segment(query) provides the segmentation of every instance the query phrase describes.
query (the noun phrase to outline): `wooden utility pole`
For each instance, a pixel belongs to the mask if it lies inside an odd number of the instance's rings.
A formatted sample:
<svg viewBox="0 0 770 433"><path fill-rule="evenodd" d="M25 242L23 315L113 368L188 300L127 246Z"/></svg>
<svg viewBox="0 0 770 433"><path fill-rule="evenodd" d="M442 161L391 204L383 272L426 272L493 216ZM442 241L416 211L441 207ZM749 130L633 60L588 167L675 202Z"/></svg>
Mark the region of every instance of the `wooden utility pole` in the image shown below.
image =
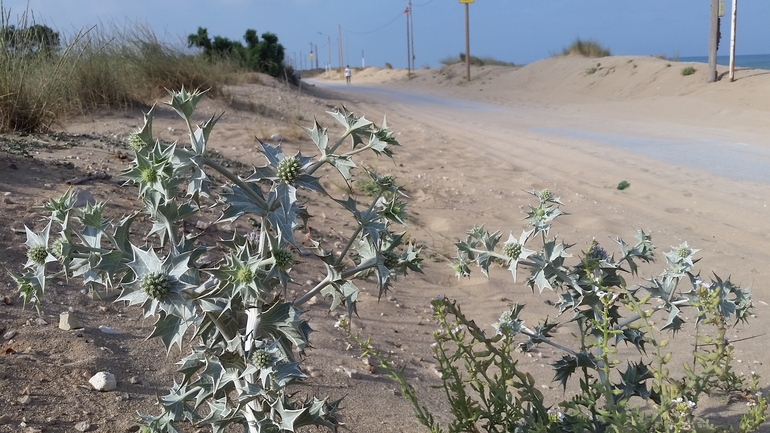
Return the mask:
<svg viewBox="0 0 770 433"><path fill-rule="evenodd" d="M729 74L730 82L734 82L735 64L735 52L736 40L737 18L737 0L733 0L732 5L731 33L730 55L729 70Z"/></svg>
<svg viewBox="0 0 770 433"><path fill-rule="evenodd" d="M410 19L408 5L405 11L406 21L406 32L407 40L406 38L407 46L407 64L408 76L411 76L411 59L410 36L410 27L409 23Z"/></svg>
<svg viewBox="0 0 770 433"><path fill-rule="evenodd" d="M471 81L470 68L470 50L469 27L469 1L464 2L465 10L465 49L466 71L466 75L467 81Z"/></svg>
<svg viewBox="0 0 770 433"><path fill-rule="evenodd" d="M409 20L410 30L411 40L410 38L411 60L411 69L414 70L415 68L414 59L415 61L414 44L414 39L413 22L412 7L411 0L408 0Z"/></svg>
<svg viewBox="0 0 770 433"><path fill-rule="evenodd" d="M719 0L711 0L710 21L709 46L709 60L708 65L709 69L708 74L708 82L711 83L717 81L717 42L719 29L718 25L719 17Z"/></svg>

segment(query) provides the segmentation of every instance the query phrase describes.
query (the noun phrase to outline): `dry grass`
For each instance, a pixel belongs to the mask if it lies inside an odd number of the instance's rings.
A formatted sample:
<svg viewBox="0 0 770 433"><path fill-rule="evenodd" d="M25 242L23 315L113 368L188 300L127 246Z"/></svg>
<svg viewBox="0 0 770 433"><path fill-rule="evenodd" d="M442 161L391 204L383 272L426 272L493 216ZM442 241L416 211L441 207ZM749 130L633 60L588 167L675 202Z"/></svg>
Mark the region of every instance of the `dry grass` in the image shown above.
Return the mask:
<svg viewBox="0 0 770 433"><path fill-rule="evenodd" d="M184 44L174 45L161 42L148 27L128 23L122 26L99 25L71 36L58 48L49 55L26 52L13 48L24 41L0 38L0 132L18 131L33 132L45 132L69 116L100 108L125 108L135 104L145 104L164 94L166 89L190 88L210 89L210 95L220 95L223 84L234 81L244 71L235 63L224 60L211 61L188 51ZM0 28L5 29L11 26L24 29L34 24L27 12L14 23L10 22L8 12L0 8Z"/></svg>
<svg viewBox="0 0 770 433"><path fill-rule="evenodd" d="M572 44L562 49L561 55L564 56L574 55L594 58L611 56L610 49L604 47L595 40L582 40L578 37Z"/></svg>

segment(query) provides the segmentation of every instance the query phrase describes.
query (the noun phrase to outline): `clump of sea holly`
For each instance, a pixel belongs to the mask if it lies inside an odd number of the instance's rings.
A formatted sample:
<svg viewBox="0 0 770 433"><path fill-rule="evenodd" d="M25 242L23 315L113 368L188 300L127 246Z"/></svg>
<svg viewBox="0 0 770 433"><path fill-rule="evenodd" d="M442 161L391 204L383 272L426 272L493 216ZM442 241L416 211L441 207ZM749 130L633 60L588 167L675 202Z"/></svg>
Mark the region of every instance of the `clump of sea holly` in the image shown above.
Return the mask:
<svg viewBox="0 0 770 433"><path fill-rule="evenodd" d="M291 185L295 183L301 174L301 166L299 160L293 156L288 156L279 162L277 172L280 181L286 184Z"/></svg>
<svg viewBox="0 0 770 433"><path fill-rule="evenodd" d="M237 270L235 276L235 280L239 283L248 283L254 279L254 274L251 269L246 267L242 267Z"/></svg>
<svg viewBox="0 0 770 433"><path fill-rule="evenodd" d="M168 275L161 272L152 272L145 275L142 279L140 285L142 290L150 297L157 300L163 299L169 295L171 290L171 284Z"/></svg>

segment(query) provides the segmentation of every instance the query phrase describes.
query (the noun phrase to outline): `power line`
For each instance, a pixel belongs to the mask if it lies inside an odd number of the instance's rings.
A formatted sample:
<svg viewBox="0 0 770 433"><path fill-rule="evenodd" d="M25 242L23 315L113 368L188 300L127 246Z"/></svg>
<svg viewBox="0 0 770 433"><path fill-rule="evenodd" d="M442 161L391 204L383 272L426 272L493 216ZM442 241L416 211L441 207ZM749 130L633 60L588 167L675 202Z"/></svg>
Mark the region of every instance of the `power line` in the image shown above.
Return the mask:
<svg viewBox="0 0 770 433"><path fill-rule="evenodd" d="M362 32L358 32L352 31L345 29L346 33L350 33L355 34L362 35L376 32L388 26L397 20L404 14L403 12L399 12L399 14L394 18L386 24L376 29L370 31Z"/></svg>
<svg viewBox="0 0 770 433"><path fill-rule="evenodd" d="M433 2L435 0L430 0L426 2L421 4L415 4L411 6L415 7L419 7L427 5Z"/></svg>

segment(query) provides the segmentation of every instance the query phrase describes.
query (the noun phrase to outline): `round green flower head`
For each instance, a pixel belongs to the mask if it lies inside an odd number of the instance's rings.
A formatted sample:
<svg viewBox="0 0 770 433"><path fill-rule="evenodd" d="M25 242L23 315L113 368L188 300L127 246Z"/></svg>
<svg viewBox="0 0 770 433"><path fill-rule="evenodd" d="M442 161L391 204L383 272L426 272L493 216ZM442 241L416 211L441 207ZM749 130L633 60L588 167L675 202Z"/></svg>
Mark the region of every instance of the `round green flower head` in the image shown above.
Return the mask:
<svg viewBox="0 0 770 433"><path fill-rule="evenodd" d="M271 365L271 355L262 349L258 349L252 354L251 359L254 364L257 368L262 369L266 368Z"/></svg>
<svg viewBox="0 0 770 433"><path fill-rule="evenodd" d="M41 265L45 264L46 259L48 256L48 252L46 246L39 245L29 249L27 253L28 258L35 263Z"/></svg>
<svg viewBox="0 0 770 433"><path fill-rule="evenodd" d="M275 266L279 268L280 270L284 270L292 266L294 262L293 255L288 249L283 248L279 248L273 251L273 255L275 259Z"/></svg>
<svg viewBox="0 0 770 433"><path fill-rule="evenodd" d="M139 151L147 145L144 141L138 134L134 133L135 134L131 134L128 138L129 146L135 151Z"/></svg>
<svg viewBox="0 0 770 433"><path fill-rule="evenodd" d="M680 246L677 250L676 252L678 257L683 259L688 257L691 254L691 250L688 248Z"/></svg>
<svg viewBox="0 0 770 433"><path fill-rule="evenodd" d="M521 252L521 245L517 243L506 243L503 248L503 253L508 257L515 260L520 256Z"/></svg>
<svg viewBox="0 0 770 433"><path fill-rule="evenodd" d="M393 269L398 266L399 262L399 255L391 250L382 252L384 259L384 266L389 269Z"/></svg>
<svg viewBox="0 0 770 433"><path fill-rule="evenodd" d="M141 181L145 183L153 183L157 181L158 177L156 172L153 168L149 167L148 167L144 169L143 169L140 174Z"/></svg>
<svg viewBox="0 0 770 433"><path fill-rule="evenodd" d="M63 255L63 246L66 242L66 238L60 237L53 243L51 251L51 254L58 259L61 260L64 258Z"/></svg>
<svg viewBox="0 0 770 433"><path fill-rule="evenodd" d="M170 294L171 290L171 283L167 275L160 272L151 272L143 277L139 287L150 297L159 300L164 298Z"/></svg>
<svg viewBox="0 0 770 433"><path fill-rule="evenodd" d="M389 174L387 174L379 178L379 181L381 185L387 188L389 188L394 185L395 180L393 176Z"/></svg>
<svg viewBox="0 0 770 433"><path fill-rule="evenodd" d="M240 267L236 272L235 280L239 283L248 283L254 280L254 275L251 269L244 267Z"/></svg>
<svg viewBox="0 0 770 433"><path fill-rule="evenodd" d="M289 156L280 161L278 165L278 176L279 180L288 185L294 184L298 179L301 172L301 167L299 162L297 158L293 156Z"/></svg>
<svg viewBox="0 0 770 433"><path fill-rule="evenodd" d="M542 201L546 201L551 199L553 198L553 194L551 190L547 189L543 189L540 193L540 198Z"/></svg>
<svg viewBox="0 0 770 433"><path fill-rule="evenodd" d="M536 208L535 215L539 218L541 218L545 216L546 212L543 208L538 208L537 210Z"/></svg>
<svg viewBox="0 0 770 433"><path fill-rule="evenodd" d="M153 430L150 428L146 426L141 426L138 432L141 433L153 433Z"/></svg>

